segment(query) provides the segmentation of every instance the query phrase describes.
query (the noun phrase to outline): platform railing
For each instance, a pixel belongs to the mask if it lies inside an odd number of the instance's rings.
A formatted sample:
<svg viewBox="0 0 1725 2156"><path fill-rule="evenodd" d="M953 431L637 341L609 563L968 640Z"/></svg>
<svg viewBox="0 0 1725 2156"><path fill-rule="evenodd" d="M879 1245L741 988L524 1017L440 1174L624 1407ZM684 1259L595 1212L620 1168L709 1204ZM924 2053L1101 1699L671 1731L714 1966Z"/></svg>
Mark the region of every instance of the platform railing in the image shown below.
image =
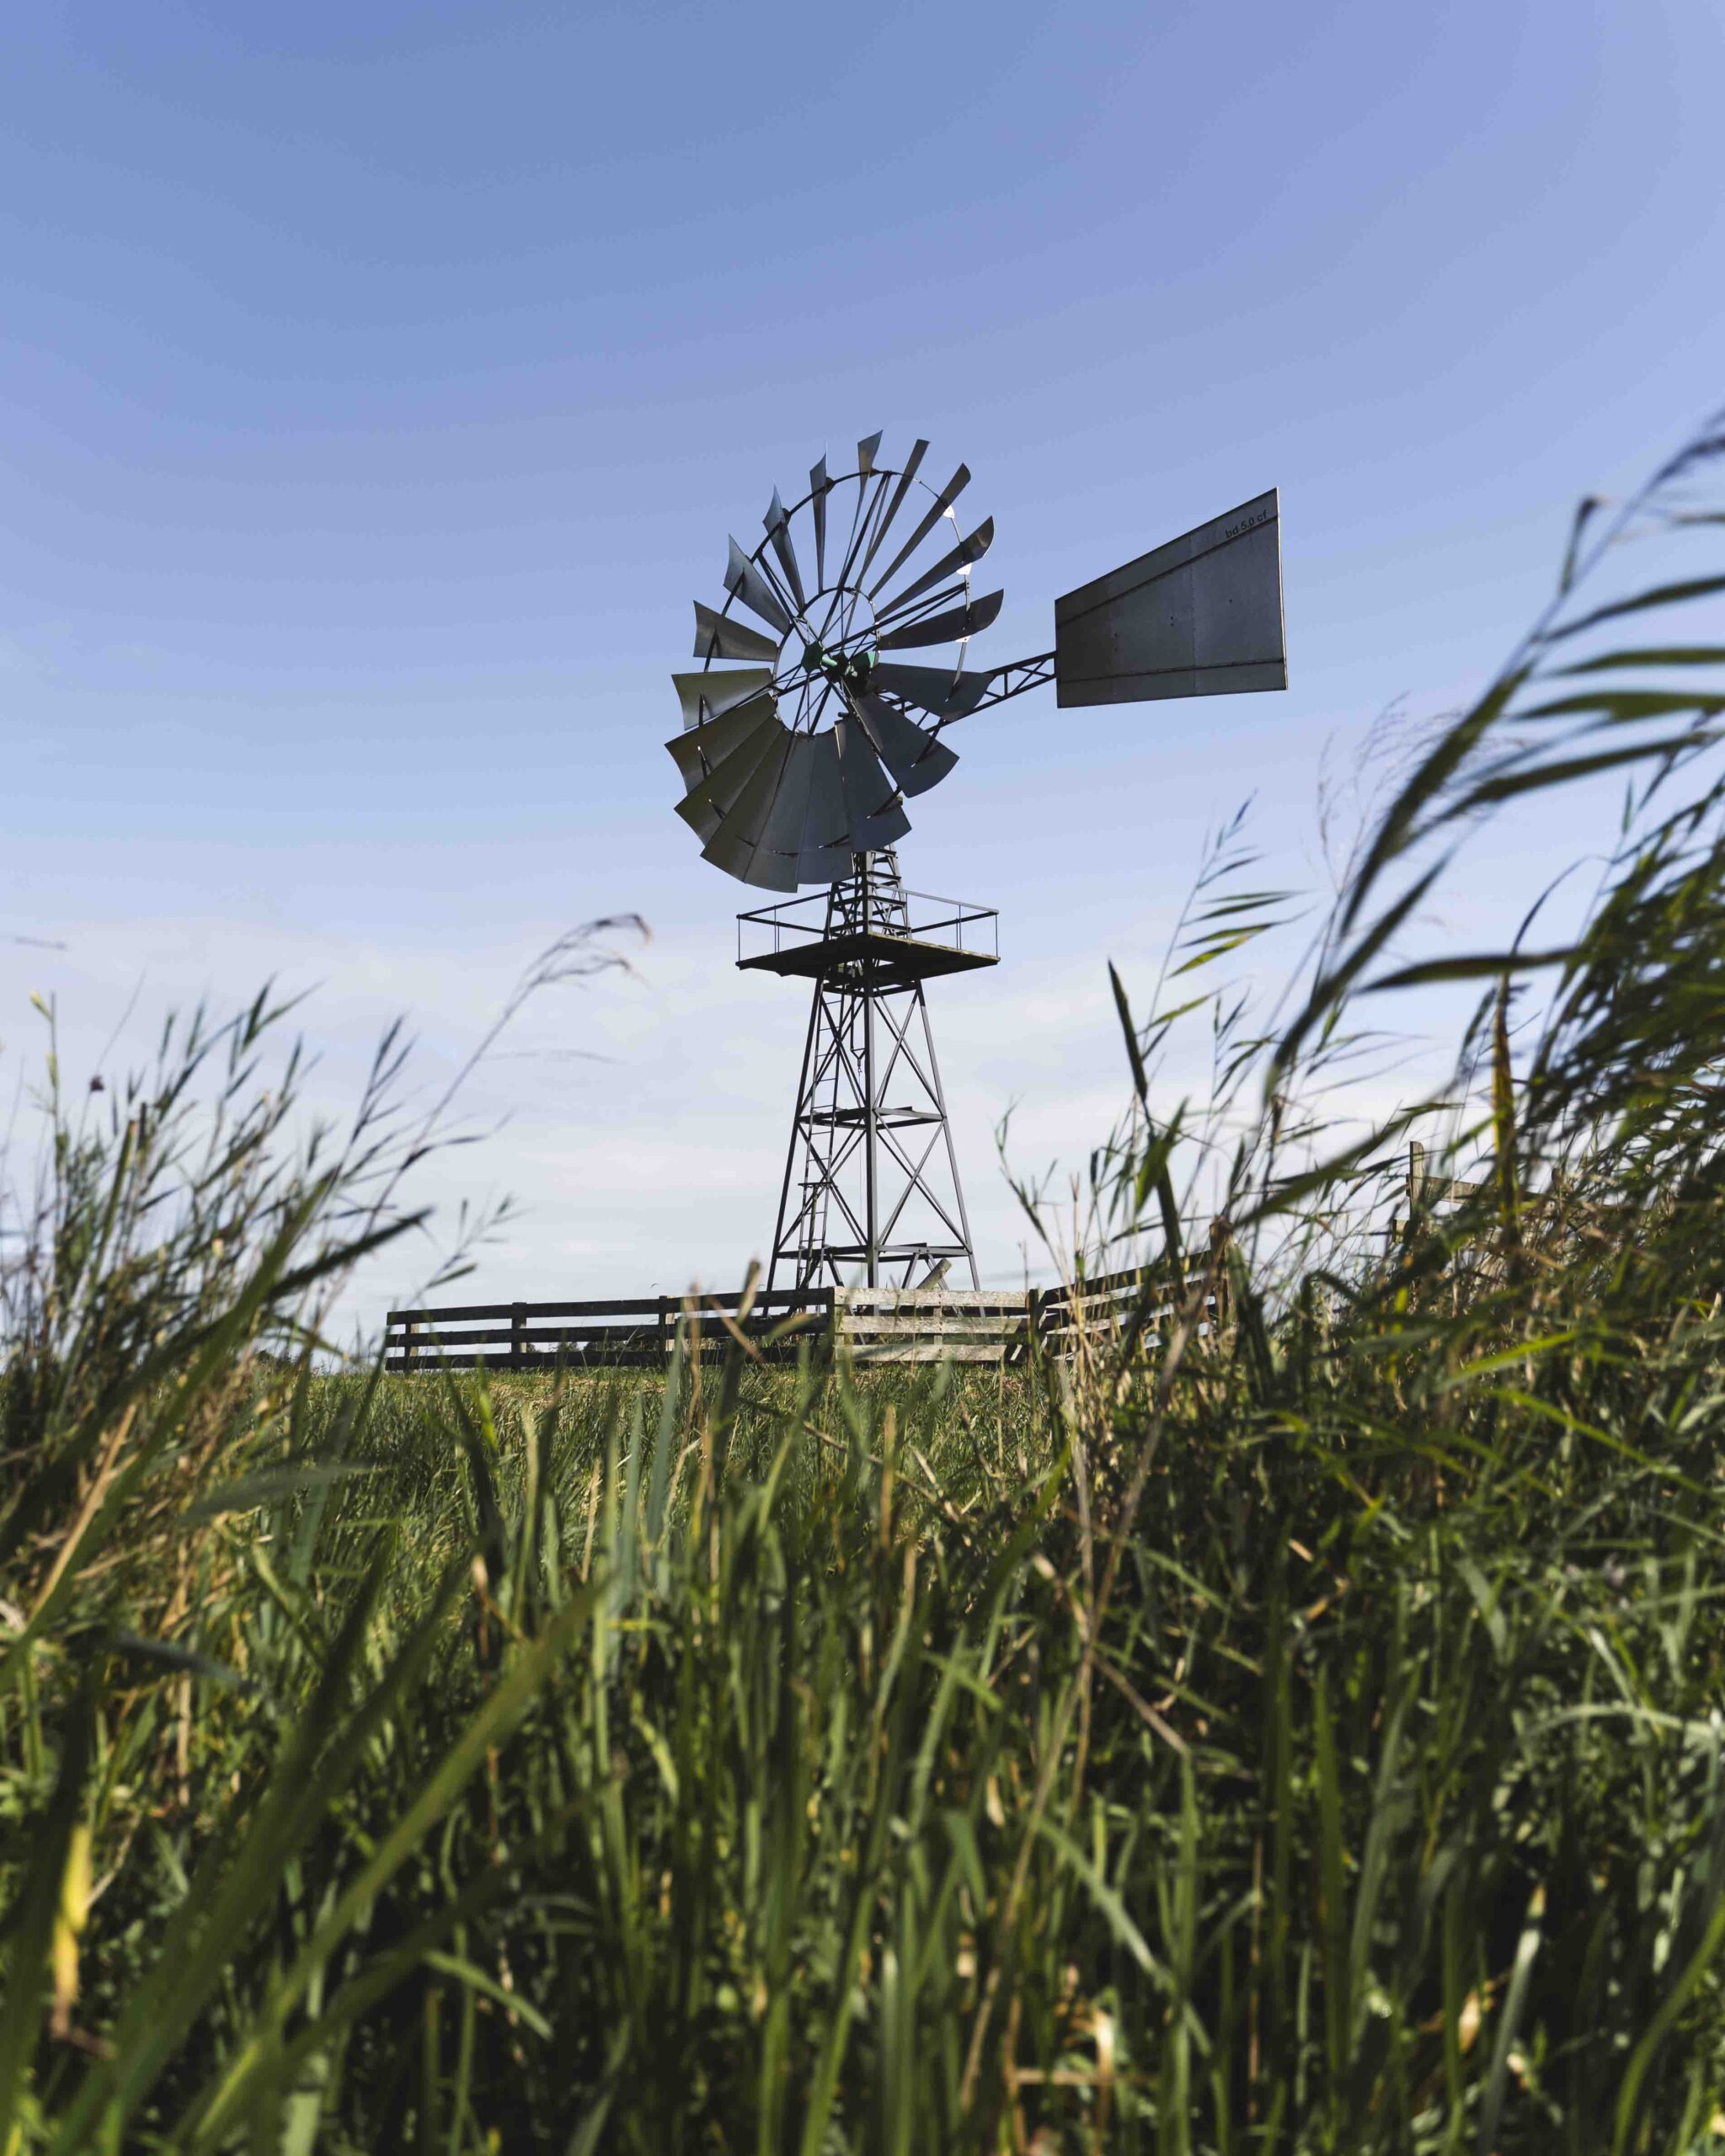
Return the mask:
<svg viewBox="0 0 1725 2156"><path fill-rule="evenodd" d="M905 926L873 924L873 932L926 942L945 942L956 949L998 957L998 910L906 889L902 894L908 912ZM740 963L768 947L776 954L784 948L787 937L794 945L820 941L826 935L828 894L825 890L738 915L738 955ZM761 941L755 948L745 948L749 934L759 932ZM932 915L918 915L918 908L937 909Z"/></svg>

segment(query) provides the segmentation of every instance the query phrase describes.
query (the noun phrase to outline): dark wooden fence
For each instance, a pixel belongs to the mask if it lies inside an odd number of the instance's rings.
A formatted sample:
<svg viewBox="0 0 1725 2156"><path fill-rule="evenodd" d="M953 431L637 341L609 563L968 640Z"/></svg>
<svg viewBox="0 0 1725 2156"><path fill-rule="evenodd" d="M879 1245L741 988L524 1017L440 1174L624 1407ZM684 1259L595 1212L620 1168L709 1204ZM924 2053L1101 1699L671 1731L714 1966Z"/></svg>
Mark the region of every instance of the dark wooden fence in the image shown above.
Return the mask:
<svg viewBox="0 0 1725 2156"><path fill-rule="evenodd" d="M828 1353L841 1340L856 1363L1014 1363L1025 1358L1033 1336L1051 1353L1076 1353L1086 1335L1100 1341L1143 1302L1151 1321L1165 1319L1172 1310L1172 1285L1160 1267L1130 1270L1065 1288L1022 1292L847 1288L760 1291L748 1303L737 1293L590 1301L449 1306L391 1311L387 1321L385 1369L400 1374L452 1367L522 1370L589 1367L655 1367L666 1362L681 1321L691 1352L707 1357L723 1353L737 1331L771 1359L793 1359L806 1343ZM1206 1306L1205 1322L1215 1325L1222 1315L1213 1295Z"/></svg>
<svg viewBox="0 0 1725 2156"><path fill-rule="evenodd" d="M759 1291L743 1316L741 1294L443 1307L390 1311L387 1321L386 1369L403 1372L448 1366L524 1369L586 1366L653 1366L666 1361L681 1318L686 1315L697 1351L718 1352L730 1339L732 1325L765 1351L794 1358L799 1336L828 1334L832 1324L832 1290ZM799 1321L793 1331L775 1343L769 1337L789 1321Z"/></svg>

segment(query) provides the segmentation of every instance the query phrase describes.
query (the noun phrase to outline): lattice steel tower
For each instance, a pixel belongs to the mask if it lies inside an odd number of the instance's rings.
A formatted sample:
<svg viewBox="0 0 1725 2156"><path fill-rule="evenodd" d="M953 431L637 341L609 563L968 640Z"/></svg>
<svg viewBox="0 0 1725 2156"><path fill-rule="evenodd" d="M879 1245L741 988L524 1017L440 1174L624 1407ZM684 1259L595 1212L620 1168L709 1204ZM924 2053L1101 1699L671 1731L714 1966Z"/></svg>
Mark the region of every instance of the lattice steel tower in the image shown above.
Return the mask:
<svg viewBox="0 0 1725 2156"><path fill-rule="evenodd" d="M741 967L813 980L811 1009L766 1285L932 1285L961 1267L974 1288L980 1283L923 985L931 978L996 963L993 910L918 898L905 892L893 851L856 856L851 877L831 886L818 920L807 900L739 917L745 934L772 947L739 956Z"/></svg>

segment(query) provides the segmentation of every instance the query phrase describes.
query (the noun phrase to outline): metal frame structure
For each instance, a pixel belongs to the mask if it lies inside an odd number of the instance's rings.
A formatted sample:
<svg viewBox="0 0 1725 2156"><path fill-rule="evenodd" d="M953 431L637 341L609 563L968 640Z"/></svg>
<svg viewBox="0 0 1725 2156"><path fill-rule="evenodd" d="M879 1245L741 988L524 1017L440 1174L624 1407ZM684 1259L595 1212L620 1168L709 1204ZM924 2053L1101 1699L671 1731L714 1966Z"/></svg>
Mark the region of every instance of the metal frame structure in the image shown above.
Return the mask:
<svg viewBox="0 0 1725 2156"><path fill-rule="evenodd" d="M930 978L997 963L993 910L920 900L948 910L937 920L916 918L892 850L855 856L851 877L830 887L819 932L791 905L740 916L740 933L771 931L771 947L739 959L741 968L812 979L811 1007L767 1280L771 1290L783 1270L794 1287L934 1285L962 1262L973 1289L980 1286L923 985Z"/></svg>
<svg viewBox="0 0 1725 2156"><path fill-rule="evenodd" d="M1055 600L1054 649L986 669L969 664L973 640L998 617L1002 591L973 594L972 576L995 537L991 517L962 532L954 507L971 478L963 463L937 488L920 476L929 443L916 440L900 466L882 463L879 432L857 442L854 467L831 472L823 454L788 509L775 488L753 547L730 538L722 606L695 605L694 670L673 674L683 728L666 745L686 789L676 811L702 841L703 857L744 883L773 892L828 886L818 926L793 902L740 916L740 930L772 942L738 963L813 980L810 1017L768 1281L787 1270L799 1289L933 1285L960 1259L978 1278L924 994L927 979L996 960L975 948L975 927L996 917L984 908L914 924L894 850L911 827L905 805L940 782L959 760L947 736L957 722L1048 685L1063 707L1285 688L1279 495L1272 489Z"/></svg>

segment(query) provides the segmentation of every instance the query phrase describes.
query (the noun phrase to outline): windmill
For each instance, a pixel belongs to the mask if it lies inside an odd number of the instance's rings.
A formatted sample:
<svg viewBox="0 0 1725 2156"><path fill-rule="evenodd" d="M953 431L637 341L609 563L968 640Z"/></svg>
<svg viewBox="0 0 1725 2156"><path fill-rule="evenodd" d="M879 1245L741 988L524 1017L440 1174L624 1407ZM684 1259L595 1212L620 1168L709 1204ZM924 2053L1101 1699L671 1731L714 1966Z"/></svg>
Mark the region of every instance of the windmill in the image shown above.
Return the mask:
<svg viewBox="0 0 1725 2156"><path fill-rule="evenodd" d="M834 476L823 456L788 509L775 489L753 551L731 538L721 606L695 603L697 670L675 675L684 729L667 744L686 788L676 811L702 841L702 857L750 885L785 894L813 883L825 893L740 915L739 966L812 981L811 1009L767 1283L786 1271L797 1284L932 1284L961 1262L979 1282L924 991L930 979L996 963L993 910L926 899L905 889L895 850L911 826L905 804L947 777L959 760L947 737L957 723L1050 681L1061 707L1286 688L1278 498L1274 489L1056 600L1053 649L988 670L968 664L969 646L999 615L1003 593L973 594L972 576L995 536L991 518L964 532L955 507L971 476L964 464L939 488L921 477L928 443L919 439L898 467L881 463L879 433L858 443L855 468Z"/></svg>

